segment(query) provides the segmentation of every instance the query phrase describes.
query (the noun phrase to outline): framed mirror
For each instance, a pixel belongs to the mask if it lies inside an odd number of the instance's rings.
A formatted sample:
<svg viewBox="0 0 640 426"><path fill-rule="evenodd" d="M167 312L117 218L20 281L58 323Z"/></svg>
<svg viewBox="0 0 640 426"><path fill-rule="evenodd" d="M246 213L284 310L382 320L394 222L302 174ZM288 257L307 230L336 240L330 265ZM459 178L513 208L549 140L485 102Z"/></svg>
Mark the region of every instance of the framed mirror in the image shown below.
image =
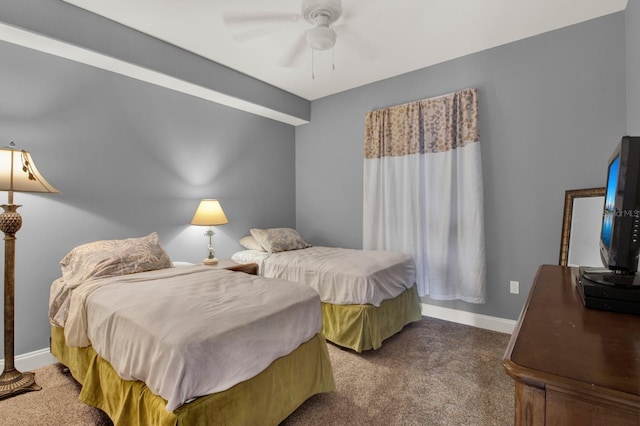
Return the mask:
<svg viewBox="0 0 640 426"><path fill-rule="evenodd" d="M579 189L566 191L565 195L561 242L559 260L559 266L602 266L599 251L599 242L603 208L604 204L605 188L597 188Z"/></svg>

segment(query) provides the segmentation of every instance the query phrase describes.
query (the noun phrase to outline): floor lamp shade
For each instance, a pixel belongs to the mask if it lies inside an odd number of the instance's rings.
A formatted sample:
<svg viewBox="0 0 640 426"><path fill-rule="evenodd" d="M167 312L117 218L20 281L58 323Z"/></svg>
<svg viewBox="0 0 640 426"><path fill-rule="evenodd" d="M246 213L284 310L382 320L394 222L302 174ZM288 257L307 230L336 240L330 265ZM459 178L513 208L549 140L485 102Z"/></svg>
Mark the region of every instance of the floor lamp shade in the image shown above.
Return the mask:
<svg viewBox="0 0 640 426"><path fill-rule="evenodd" d="M59 193L39 172L35 166L29 152L8 147L10 148L0 148L0 191L29 192L52 193Z"/></svg>
<svg viewBox="0 0 640 426"><path fill-rule="evenodd" d="M4 286L4 368L0 378L0 399L10 397L24 392L40 390L40 388L35 382L34 373L23 373L17 370L14 365L14 304L15 248L15 235L22 225L22 219L17 210L20 205L13 204L13 192L24 192L59 193L57 189L47 182L37 169L28 151L15 149L12 142L10 147L0 148L0 191L8 191L8 203L0 206L5 210L0 216L0 229L4 234L5 245Z"/></svg>
<svg viewBox="0 0 640 426"><path fill-rule="evenodd" d="M221 225L227 224L228 220L218 200L216 199L202 199L192 219L191 224L194 225L209 226L209 230L204 235L209 238L209 243L208 248L209 252L208 257L202 262L209 265L215 265L219 261L215 258L212 239L214 233L211 227Z"/></svg>

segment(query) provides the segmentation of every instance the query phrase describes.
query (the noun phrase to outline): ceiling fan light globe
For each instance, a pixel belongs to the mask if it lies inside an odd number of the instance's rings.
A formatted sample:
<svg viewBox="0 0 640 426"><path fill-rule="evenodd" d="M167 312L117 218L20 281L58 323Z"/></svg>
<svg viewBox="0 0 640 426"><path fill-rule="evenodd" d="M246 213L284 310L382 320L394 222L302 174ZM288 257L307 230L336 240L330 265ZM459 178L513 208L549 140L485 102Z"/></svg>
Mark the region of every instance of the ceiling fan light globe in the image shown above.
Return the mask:
<svg viewBox="0 0 640 426"><path fill-rule="evenodd" d="M319 26L310 30L306 33L306 37L307 43L309 47L315 50L327 50L331 48L335 45L336 39L336 34L334 30L326 26Z"/></svg>

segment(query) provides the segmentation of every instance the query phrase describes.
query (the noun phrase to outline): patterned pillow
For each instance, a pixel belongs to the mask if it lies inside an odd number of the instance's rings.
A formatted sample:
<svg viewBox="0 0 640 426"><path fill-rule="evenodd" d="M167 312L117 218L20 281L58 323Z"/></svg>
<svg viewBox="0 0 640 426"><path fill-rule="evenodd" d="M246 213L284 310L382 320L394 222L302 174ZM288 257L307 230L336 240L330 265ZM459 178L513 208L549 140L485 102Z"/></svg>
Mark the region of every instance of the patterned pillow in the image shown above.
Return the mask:
<svg viewBox="0 0 640 426"><path fill-rule="evenodd" d="M159 244L157 233L153 232L145 237L116 240L102 240L89 243L76 247L60 261L63 279L67 282L81 282L93 278L115 276L160 269L171 267L172 263L168 255Z"/></svg>
<svg viewBox="0 0 640 426"><path fill-rule="evenodd" d="M250 236L245 236L240 239L240 244L245 248L250 250L254 250L258 251L265 252L265 249L263 247L253 236L249 235Z"/></svg>
<svg viewBox="0 0 640 426"><path fill-rule="evenodd" d="M255 239L267 252L272 253L306 248L311 246L305 242L295 229L287 228L282 228L260 229L253 228L249 231Z"/></svg>

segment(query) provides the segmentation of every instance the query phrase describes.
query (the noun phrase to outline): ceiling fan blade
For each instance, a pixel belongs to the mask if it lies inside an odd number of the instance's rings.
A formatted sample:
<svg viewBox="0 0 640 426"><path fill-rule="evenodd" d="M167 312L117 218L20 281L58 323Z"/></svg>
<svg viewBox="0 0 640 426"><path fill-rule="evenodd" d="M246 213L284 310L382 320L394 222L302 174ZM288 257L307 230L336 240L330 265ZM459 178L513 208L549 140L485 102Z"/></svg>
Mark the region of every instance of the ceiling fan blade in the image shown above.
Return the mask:
<svg viewBox="0 0 640 426"><path fill-rule="evenodd" d="M253 39L261 37L267 35L272 34L283 29L277 26L266 26L268 27L263 27L251 29L243 31L236 33L231 36L233 40L240 42L244 42Z"/></svg>
<svg viewBox="0 0 640 426"><path fill-rule="evenodd" d="M226 11L223 16L224 24L244 24L269 23L296 22L302 18L299 13L272 12L270 11L259 12L241 11Z"/></svg>
<svg viewBox="0 0 640 426"><path fill-rule="evenodd" d="M281 67L292 67L295 63L301 56L304 51L307 47L306 40L306 33L303 33L297 37L295 41L291 46L286 53L278 63Z"/></svg>

